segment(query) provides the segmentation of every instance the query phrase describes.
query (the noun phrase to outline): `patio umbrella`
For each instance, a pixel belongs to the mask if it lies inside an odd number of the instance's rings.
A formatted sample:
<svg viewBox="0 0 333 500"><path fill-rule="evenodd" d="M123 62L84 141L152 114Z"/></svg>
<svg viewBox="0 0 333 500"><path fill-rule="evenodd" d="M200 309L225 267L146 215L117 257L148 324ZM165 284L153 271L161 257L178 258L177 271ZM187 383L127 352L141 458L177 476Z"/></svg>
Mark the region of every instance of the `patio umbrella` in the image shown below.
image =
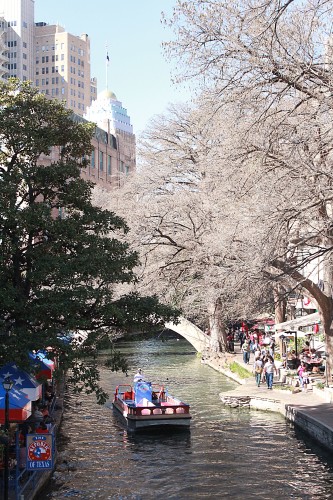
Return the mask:
<svg viewBox="0 0 333 500"><path fill-rule="evenodd" d="M21 391L17 389L13 386L11 390L8 392L9 398L9 422L22 422L26 420L31 414L31 402L26 394ZM6 392L2 384L4 378L0 375L0 424L5 424L5 406Z"/></svg>
<svg viewBox="0 0 333 500"><path fill-rule="evenodd" d="M263 339L262 342L263 345L269 345L271 341L271 339L266 337L266 338Z"/></svg>
<svg viewBox="0 0 333 500"><path fill-rule="evenodd" d="M54 363L53 361L48 359L43 352L40 352L36 353L29 353L29 357L33 360L34 364L38 365L39 370L36 374L36 379L39 380L44 378L49 379L47 380L52 379L52 374L54 370Z"/></svg>
<svg viewBox="0 0 333 500"><path fill-rule="evenodd" d="M31 401L36 401L42 397L42 385L32 376L25 371L21 369L14 363L8 363L0 369L0 375L4 378L9 377L14 383L14 388L18 389L27 394Z"/></svg>

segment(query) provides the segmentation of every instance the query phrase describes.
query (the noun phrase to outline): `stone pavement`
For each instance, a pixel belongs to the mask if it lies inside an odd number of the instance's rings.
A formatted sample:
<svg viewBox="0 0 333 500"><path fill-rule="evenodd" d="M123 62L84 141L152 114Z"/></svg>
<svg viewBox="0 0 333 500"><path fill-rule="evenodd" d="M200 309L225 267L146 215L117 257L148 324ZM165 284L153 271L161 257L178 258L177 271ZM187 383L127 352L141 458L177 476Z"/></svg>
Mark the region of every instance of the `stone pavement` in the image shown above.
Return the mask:
<svg viewBox="0 0 333 500"><path fill-rule="evenodd" d="M314 438L326 447L333 450L333 403L326 403L324 399L317 395L310 389L306 392L293 392L289 390L282 389L278 389L277 385L281 385L275 376L275 389L269 390L264 382L257 388L252 370L253 358L252 352L249 366L244 364L242 354L238 345L236 345L234 359L238 364L249 371L252 376L247 379L243 379L237 387L231 391L225 392L220 394L221 399L224 403L234 407L247 405L251 408L281 412L286 418L302 428ZM220 362L218 357L208 358L203 361L213 368L236 380L237 377L225 370Z"/></svg>

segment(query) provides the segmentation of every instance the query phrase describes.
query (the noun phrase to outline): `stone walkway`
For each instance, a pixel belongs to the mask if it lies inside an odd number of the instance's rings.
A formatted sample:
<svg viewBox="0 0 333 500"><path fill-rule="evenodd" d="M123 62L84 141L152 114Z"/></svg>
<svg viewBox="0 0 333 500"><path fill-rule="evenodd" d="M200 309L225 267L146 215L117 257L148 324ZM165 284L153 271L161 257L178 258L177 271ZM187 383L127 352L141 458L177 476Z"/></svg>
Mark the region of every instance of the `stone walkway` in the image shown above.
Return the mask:
<svg viewBox="0 0 333 500"><path fill-rule="evenodd" d="M252 370L253 358L251 353L250 365L244 364L241 352L238 345L235 348L235 354L234 359L237 363L250 372L252 376L247 379L243 379L242 383L233 390L220 394L221 400L232 406L238 406L237 401L244 401L249 400L249 405L251 408L275 411L281 412L285 417L304 429L308 433L326 447L333 449L333 404L325 402L323 398L313 393L311 389L306 392L294 392L282 389L277 389L277 385L282 385L275 378L275 389L269 390L265 383L257 388ZM232 375L222 368L222 362L220 366L219 357L203 361L216 370L226 374L228 376Z"/></svg>

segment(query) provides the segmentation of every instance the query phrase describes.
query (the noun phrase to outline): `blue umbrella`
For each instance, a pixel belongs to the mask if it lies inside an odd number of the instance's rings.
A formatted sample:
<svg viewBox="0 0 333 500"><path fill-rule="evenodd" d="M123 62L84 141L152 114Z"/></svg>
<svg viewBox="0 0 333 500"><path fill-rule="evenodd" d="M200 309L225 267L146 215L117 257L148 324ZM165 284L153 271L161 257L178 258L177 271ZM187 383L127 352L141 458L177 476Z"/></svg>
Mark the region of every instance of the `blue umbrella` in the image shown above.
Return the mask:
<svg viewBox="0 0 333 500"><path fill-rule="evenodd" d="M23 421L27 419L31 414L31 402L26 394L21 391L17 389L13 386L11 390L8 392L9 400L9 421ZM3 387L2 383L5 379L0 375L0 422L2 425L5 421L6 391Z"/></svg>
<svg viewBox="0 0 333 500"><path fill-rule="evenodd" d="M39 351L36 353L29 352L29 357L33 360L35 364L38 364L40 371L36 376L37 380L41 374L42 375L49 379L52 378L52 373L54 369L54 362L46 357L45 353L41 351Z"/></svg>
<svg viewBox="0 0 333 500"><path fill-rule="evenodd" d="M34 377L18 367L15 363L9 363L4 366L0 368L0 375L4 378L10 378L14 384L14 388L20 390L26 394L27 394L30 400L35 401L42 397L42 386Z"/></svg>

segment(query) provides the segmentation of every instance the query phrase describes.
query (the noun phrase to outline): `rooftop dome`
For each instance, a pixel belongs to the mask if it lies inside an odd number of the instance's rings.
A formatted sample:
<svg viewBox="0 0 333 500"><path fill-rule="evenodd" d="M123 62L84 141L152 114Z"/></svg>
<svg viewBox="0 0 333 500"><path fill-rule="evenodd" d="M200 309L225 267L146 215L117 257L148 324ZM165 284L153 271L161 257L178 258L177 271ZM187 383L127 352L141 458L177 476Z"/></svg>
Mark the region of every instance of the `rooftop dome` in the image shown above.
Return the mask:
<svg viewBox="0 0 333 500"><path fill-rule="evenodd" d="M104 98L106 99L117 100L117 98L115 94L110 90L104 89L106 90L104 90L98 94L98 99L102 99Z"/></svg>

